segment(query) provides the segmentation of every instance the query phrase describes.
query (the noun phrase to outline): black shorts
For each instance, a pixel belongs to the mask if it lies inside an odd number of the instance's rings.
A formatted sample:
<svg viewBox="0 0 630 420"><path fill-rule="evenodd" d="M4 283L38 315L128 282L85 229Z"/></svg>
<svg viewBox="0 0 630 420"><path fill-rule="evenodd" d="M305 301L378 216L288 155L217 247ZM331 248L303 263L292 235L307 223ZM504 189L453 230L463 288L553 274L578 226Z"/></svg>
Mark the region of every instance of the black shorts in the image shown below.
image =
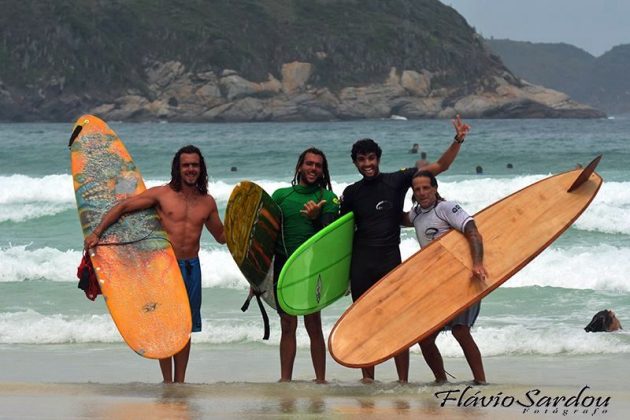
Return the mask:
<svg viewBox="0 0 630 420"><path fill-rule="evenodd" d="M355 246L353 249L350 274L351 280L351 293L354 302L357 299L386 274L401 263L401 256L399 246L380 247L359 247Z"/></svg>
<svg viewBox="0 0 630 420"><path fill-rule="evenodd" d="M273 276L273 288L274 296L276 307L278 314L287 314L281 307L278 300L277 291L277 287L279 276L284 265L289 258L283 255L276 254L274 257Z"/></svg>

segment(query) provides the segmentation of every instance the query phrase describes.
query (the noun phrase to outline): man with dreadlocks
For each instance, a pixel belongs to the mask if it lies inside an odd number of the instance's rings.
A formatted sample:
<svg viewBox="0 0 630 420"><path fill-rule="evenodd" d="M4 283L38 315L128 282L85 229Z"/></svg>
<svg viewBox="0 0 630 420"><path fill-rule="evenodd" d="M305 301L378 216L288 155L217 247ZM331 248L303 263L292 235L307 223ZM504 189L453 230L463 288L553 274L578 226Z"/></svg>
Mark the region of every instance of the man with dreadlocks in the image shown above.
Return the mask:
<svg viewBox="0 0 630 420"><path fill-rule="evenodd" d="M339 210L339 202L332 190L326 157L320 149L309 148L300 155L296 167L291 187L278 189L272 195L273 200L280 206L283 215L282 234L283 240L279 241L274 261L274 283L277 283L279 274L288 257L303 243L318 231L336 218ZM294 362L296 354L296 339L297 317L287 314L281 309L276 297L276 306L281 319L281 339L280 344L281 382L291 381ZM325 343L322 331L320 312L304 316L304 323L309 335L311 355L317 383L325 383Z"/></svg>
<svg viewBox="0 0 630 420"><path fill-rule="evenodd" d="M103 232L124 214L153 207L157 210L162 226L168 235L178 261L187 290L192 314L192 332L201 332L201 274L198 255L200 247L200 239L204 225L219 243L224 244L225 240L223 225L219 217L215 200L208 192L208 177L205 161L201 152L197 147L190 145L180 149L173 158L171 172L171 180L169 184L148 189L142 193L119 202L106 213L99 224L85 240L85 249L96 247ZM190 339L185 347L172 357L159 360L164 383L184 382L186 369L189 358Z"/></svg>

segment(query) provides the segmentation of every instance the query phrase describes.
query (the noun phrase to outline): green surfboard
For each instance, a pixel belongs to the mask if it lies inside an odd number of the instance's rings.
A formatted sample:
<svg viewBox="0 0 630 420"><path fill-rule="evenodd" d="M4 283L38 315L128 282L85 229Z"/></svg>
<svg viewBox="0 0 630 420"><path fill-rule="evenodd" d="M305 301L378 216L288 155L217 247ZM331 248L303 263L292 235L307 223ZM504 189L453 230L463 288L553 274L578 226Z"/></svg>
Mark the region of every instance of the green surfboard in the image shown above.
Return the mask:
<svg viewBox="0 0 630 420"><path fill-rule="evenodd" d="M278 302L283 310L290 315L306 315L317 312L345 295L348 289L354 230L354 218L353 213L348 213L326 227L307 240L289 257L280 274L277 287Z"/></svg>

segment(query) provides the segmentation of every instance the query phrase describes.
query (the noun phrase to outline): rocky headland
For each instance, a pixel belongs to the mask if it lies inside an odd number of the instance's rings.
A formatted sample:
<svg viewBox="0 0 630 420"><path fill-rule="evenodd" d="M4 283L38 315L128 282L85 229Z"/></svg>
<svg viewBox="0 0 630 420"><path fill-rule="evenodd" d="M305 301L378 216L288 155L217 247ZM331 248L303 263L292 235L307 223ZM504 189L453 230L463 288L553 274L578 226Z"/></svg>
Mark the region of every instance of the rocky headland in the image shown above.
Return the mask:
<svg viewBox="0 0 630 420"><path fill-rule="evenodd" d="M490 53L481 39L454 10L435 0L352 1L346 0L177 1L156 1L151 7L139 0L123 2L66 2L41 6L29 17L22 1L7 0L16 5L0 22L8 26L0 46L0 59L7 60L0 67L0 121L68 121L83 113L93 113L109 120L140 121L159 120L201 122L252 121L319 121L343 119L386 118L396 115L408 118L448 118L458 114L468 118L595 118L605 116L601 111L576 102L562 92L531 84L514 76L498 57ZM14 23L21 19L33 22L31 29Z"/></svg>

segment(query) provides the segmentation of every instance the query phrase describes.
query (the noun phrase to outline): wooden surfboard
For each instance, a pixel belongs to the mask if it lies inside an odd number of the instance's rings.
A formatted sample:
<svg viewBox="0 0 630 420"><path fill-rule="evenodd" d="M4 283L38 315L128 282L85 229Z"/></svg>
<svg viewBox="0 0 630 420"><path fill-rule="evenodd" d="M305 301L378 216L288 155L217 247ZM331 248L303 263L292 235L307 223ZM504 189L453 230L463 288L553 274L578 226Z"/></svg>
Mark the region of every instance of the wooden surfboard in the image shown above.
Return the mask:
<svg viewBox="0 0 630 420"><path fill-rule="evenodd" d="M173 249L154 209L127 214L104 232L98 245L92 253L91 258L102 293L110 313L123 339L139 355L149 358L164 358L169 357L181 350L190 338L192 321L187 293ZM101 220L102 215L118 201L143 192L145 187L142 177L120 138L105 122L92 115L84 115L77 120L70 140L71 164L75 194L80 220L84 236L89 235Z"/></svg>
<svg viewBox="0 0 630 420"><path fill-rule="evenodd" d="M584 169L573 170L544 179L497 202L473 216L484 241L484 264L489 274L484 283L472 279L472 262L469 246L464 236L456 231L451 231L412 256L385 276L356 301L338 320L329 337L329 349L336 362L349 367L367 367L383 362L438 330L459 313L480 300L516 273L547 247L578 218L591 202L602 184L602 179L594 170L601 156Z"/></svg>
<svg viewBox="0 0 630 420"><path fill-rule="evenodd" d="M224 228L227 246L237 265L255 292L259 294L268 305L275 309L275 300L273 288L273 259L277 237L280 233L281 221L281 210L269 195L258 185L249 181L241 181L234 188L228 201L224 221Z"/></svg>
<svg viewBox="0 0 630 420"><path fill-rule="evenodd" d="M348 290L354 231L354 213L348 213L335 221L318 232L301 245L288 259L284 265L278 280L277 291L278 301L283 310L290 315L308 315L319 311L337 300L346 294Z"/></svg>

